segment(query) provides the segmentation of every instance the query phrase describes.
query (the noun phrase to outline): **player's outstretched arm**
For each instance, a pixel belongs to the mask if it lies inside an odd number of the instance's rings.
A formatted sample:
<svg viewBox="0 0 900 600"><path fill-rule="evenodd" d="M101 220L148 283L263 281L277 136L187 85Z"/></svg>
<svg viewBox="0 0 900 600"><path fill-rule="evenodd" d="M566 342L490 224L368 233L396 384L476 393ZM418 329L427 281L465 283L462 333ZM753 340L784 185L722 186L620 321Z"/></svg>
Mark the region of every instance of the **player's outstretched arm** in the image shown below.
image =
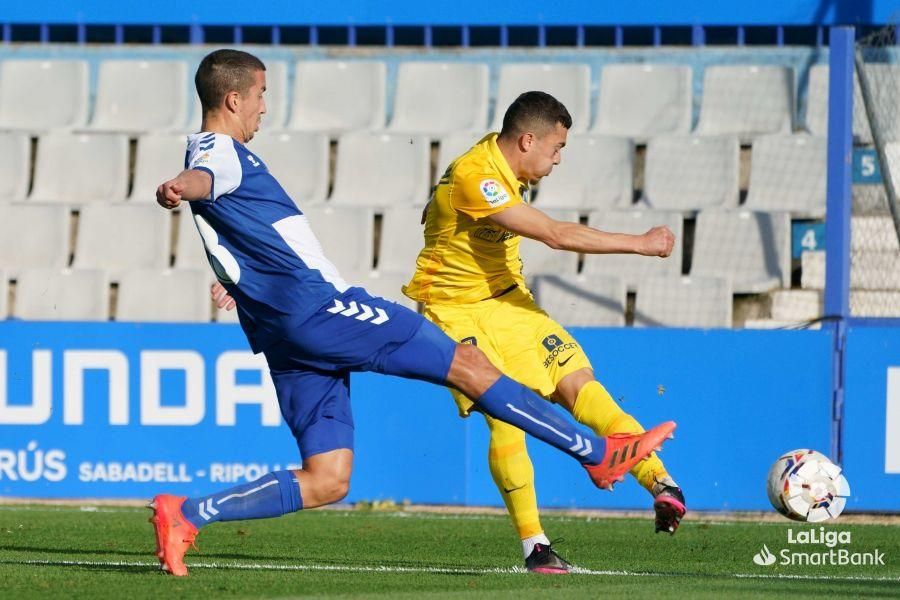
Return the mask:
<svg viewBox="0 0 900 600"><path fill-rule="evenodd" d="M511 232L545 243L552 248L591 254L630 253L650 256L667 257L671 254L674 243L674 234L666 227L655 227L640 235L604 232L581 224L554 220L543 212L525 204L518 204L487 217L492 221Z"/></svg>
<svg viewBox="0 0 900 600"><path fill-rule="evenodd" d="M184 171L174 178L161 184L157 189L156 195L158 204L166 209L174 209L183 201L191 201L209 199L212 188L212 178L209 173L198 169Z"/></svg>

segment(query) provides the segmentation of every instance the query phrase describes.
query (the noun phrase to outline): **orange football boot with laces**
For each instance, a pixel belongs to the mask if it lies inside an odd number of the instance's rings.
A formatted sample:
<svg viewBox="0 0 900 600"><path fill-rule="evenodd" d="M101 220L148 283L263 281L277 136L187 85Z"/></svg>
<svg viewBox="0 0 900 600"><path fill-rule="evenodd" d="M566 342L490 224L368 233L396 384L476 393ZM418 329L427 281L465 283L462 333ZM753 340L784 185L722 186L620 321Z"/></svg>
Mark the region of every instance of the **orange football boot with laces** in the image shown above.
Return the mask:
<svg viewBox="0 0 900 600"><path fill-rule="evenodd" d="M633 434L613 434L605 437L606 449L603 459L598 465L583 465L594 483L599 488L612 491L615 483L623 481L625 476L633 467L646 458L654 451L660 451L663 442L674 437L673 432L677 426L674 422L668 421L653 428L643 433Z"/></svg>
<svg viewBox="0 0 900 600"><path fill-rule="evenodd" d="M198 529L183 517L181 506L186 498L167 494L162 494L155 496L148 507L152 509L154 514L149 521L154 525L157 545L157 554L162 570L166 571L175 576L188 576L188 571L183 561L184 555L191 546L196 548L195 541Z"/></svg>

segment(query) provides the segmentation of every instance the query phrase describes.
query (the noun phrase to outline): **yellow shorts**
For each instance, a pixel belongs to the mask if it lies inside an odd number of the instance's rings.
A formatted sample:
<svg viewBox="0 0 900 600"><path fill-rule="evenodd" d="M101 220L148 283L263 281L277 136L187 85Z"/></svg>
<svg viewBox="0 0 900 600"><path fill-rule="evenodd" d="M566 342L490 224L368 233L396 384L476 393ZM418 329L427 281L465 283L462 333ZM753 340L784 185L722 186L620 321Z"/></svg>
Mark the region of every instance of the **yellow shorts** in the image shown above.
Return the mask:
<svg viewBox="0 0 900 600"><path fill-rule="evenodd" d="M494 365L506 375L533 389L542 396L549 397L555 390L559 381L568 374L583 368L592 368L587 356L571 335L537 306L529 292L518 287L498 297L468 304L426 304L423 315L440 327L445 333L456 341L477 345ZM462 417L468 415L474 403L457 391L450 389Z"/></svg>

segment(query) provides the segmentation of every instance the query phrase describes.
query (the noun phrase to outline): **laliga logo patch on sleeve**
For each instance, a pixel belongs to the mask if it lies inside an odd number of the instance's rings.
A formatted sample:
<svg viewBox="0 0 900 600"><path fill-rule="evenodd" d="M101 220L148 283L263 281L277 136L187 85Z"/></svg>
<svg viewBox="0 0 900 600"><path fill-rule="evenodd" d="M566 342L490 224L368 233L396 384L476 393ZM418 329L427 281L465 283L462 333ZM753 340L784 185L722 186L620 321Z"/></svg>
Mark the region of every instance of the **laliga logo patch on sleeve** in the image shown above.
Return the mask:
<svg viewBox="0 0 900 600"><path fill-rule="evenodd" d="M494 207L504 204L510 200L510 195L500 183L492 179L482 180L480 185L480 189L484 197L490 206Z"/></svg>

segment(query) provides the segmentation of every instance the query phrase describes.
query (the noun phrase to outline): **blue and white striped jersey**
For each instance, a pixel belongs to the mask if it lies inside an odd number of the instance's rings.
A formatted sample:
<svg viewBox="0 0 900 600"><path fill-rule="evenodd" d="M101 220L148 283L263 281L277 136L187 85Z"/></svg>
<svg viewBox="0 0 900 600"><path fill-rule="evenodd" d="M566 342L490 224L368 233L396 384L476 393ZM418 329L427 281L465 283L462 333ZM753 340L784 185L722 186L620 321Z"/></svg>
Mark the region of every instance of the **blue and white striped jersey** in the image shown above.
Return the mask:
<svg viewBox="0 0 900 600"><path fill-rule="evenodd" d="M350 286L342 279L334 265L325 257L320 243L310 228L306 218L269 171L261 159L236 140L224 134L203 132L189 136L184 168L206 171L213 179L210 199L189 202L211 265L217 277L236 301L240 322L254 352L258 352L284 337L289 328L299 325L316 311Z"/></svg>

